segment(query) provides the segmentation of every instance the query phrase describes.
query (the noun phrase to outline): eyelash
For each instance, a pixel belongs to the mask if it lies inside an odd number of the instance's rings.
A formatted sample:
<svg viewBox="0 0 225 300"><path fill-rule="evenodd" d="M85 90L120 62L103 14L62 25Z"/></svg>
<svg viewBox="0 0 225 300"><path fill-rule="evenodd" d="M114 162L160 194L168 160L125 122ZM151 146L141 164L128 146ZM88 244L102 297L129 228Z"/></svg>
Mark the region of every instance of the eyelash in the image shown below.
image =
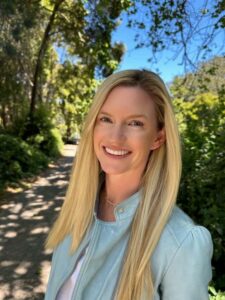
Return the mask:
<svg viewBox="0 0 225 300"><path fill-rule="evenodd" d="M102 122L111 122L110 118L106 117L102 117L98 119Z"/></svg>
<svg viewBox="0 0 225 300"><path fill-rule="evenodd" d="M127 124L135 127L142 127L144 126L143 122L137 120L133 120ZM110 123L112 122L110 118L106 117L101 117L99 120L101 121L99 122Z"/></svg>
<svg viewBox="0 0 225 300"><path fill-rule="evenodd" d="M128 124L134 123L136 124L133 126L137 127L135 126L139 127L143 127L144 125L141 121L133 120Z"/></svg>

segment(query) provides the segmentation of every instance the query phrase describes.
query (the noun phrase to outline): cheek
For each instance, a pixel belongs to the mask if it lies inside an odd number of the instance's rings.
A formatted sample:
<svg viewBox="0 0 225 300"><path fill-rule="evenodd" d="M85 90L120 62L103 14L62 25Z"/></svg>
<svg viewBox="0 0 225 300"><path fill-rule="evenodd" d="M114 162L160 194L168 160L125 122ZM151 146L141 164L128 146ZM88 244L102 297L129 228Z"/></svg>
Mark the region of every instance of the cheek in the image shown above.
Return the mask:
<svg viewBox="0 0 225 300"><path fill-rule="evenodd" d="M95 127L93 134L93 139L94 149L96 153L96 146L98 142L99 138L98 135L98 131Z"/></svg>
<svg viewBox="0 0 225 300"><path fill-rule="evenodd" d="M98 142L102 135L102 131L97 125L94 129L93 135L94 143L94 144Z"/></svg>
<svg viewBox="0 0 225 300"><path fill-rule="evenodd" d="M150 135L146 136L140 140L138 147L140 147L137 150L139 149L139 157L142 164L146 164L148 160L149 156L151 152L151 146L152 136L148 136Z"/></svg>
<svg viewBox="0 0 225 300"><path fill-rule="evenodd" d="M138 147L145 152L149 150L150 151L152 140L153 142L153 138L152 134L148 133L142 133L144 134L140 134L136 136L136 139L133 135L133 139L131 139L136 145Z"/></svg>
<svg viewBox="0 0 225 300"><path fill-rule="evenodd" d="M93 136L94 142L98 142L102 139L110 137L110 129L105 126L97 125L96 126L94 129Z"/></svg>
<svg viewBox="0 0 225 300"><path fill-rule="evenodd" d="M96 155L99 151L100 143L101 143L105 135L105 133L103 129L98 126L96 126L93 133L93 140L94 148Z"/></svg>

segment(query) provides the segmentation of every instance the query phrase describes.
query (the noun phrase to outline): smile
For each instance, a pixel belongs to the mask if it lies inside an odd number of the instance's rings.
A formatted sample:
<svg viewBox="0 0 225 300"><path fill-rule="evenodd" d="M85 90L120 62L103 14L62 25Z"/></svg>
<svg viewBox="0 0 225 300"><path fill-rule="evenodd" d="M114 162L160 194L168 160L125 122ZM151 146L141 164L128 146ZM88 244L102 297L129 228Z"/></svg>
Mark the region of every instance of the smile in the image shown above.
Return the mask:
<svg viewBox="0 0 225 300"><path fill-rule="evenodd" d="M125 156L130 153L130 151L124 150L114 150L107 147L103 147L106 153L111 155L118 156Z"/></svg>

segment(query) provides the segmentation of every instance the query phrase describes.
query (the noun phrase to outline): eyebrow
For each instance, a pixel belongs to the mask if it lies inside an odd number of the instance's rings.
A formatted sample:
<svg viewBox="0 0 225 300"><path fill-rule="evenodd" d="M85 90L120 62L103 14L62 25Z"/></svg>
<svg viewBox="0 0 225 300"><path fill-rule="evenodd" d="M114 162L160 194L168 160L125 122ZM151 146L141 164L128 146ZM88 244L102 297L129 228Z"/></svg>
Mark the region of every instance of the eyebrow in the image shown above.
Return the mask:
<svg viewBox="0 0 225 300"><path fill-rule="evenodd" d="M130 115L128 116L129 120L131 118L141 118L148 119L148 117L146 115L142 114L136 114L132 115ZM112 117L112 115L110 113L102 111L100 111L99 114L102 114Z"/></svg>

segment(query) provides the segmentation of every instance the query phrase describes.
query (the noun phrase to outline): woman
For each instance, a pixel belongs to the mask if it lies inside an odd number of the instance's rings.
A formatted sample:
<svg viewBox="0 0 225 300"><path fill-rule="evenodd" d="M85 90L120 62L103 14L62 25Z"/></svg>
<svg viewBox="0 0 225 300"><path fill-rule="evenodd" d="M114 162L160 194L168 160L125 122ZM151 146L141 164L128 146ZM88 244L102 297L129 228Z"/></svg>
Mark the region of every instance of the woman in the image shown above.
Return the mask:
<svg viewBox="0 0 225 300"><path fill-rule="evenodd" d="M92 106L87 117L72 173L66 197L59 216L48 237L47 247L54 249L51 272L45 298L46 300L79 299L86 300L103 299L134 300L138 299L171 300L208 300L207 286L211 278L211 266L212 244L209 232L203 227L195 225L187 215L175 206L181 171L181 161L179 136L169 94L163 82L155 73L144 70L127 70L112 75L104 81L97 92Z"/></svg>

